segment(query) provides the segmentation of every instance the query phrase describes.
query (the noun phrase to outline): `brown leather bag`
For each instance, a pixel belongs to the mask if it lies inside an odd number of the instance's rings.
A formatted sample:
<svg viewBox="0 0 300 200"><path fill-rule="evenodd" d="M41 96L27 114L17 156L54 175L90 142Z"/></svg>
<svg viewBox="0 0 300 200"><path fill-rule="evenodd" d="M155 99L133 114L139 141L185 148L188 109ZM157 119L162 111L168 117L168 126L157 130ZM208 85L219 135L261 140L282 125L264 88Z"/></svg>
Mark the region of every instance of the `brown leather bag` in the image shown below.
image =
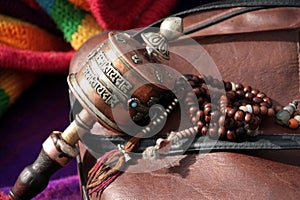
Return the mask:
<svg viewBox="0 0 300 200"><path fill-rule="evenodd" d="M184 29L188 35L197 41L209 54L218 68L224 80L237 82L250 85L266 93L274 100L284 105L288 104L292 100L300 98L299 38L300 18L300 8L291 6L270 6L253 9L254 7L241 6L220 8L215 6L211 9L200 9L196 12L187 12L183 16ZM167 167L148 173L133 173L125 172L106 188L100 198L93 195L92 199L212 199L300 199L300 150L234 150L232 151L215 151L204 154L197 152L176 156L177 162ZM95 48L106 36L101 35L95 37L86 43L76 54L71 65L71 72L78 71L90 50ZM261 128L264 134L299 133L299 129L295 131L278 125L271 119L266 119L263 123ZM83 174L82 178L83 184L88 171L95 161L82 143L80 144ZM170 60L174 67L183 73L190 72L180 65L180 61ZM101 126L99 131L111 133ZM195 27L199 27L195 32Z"/></svg>

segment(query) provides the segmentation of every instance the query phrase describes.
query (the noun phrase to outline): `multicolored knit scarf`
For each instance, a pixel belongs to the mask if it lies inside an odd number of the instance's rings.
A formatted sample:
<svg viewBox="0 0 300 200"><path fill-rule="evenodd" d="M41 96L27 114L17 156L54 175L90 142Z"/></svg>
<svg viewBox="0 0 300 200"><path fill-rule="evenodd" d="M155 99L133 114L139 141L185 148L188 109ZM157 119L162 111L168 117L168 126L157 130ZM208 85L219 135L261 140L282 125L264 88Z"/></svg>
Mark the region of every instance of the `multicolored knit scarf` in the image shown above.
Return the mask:
<svg viewBox="0 0 300 200"><path fill-rule="evenodd" d="M168 15L171 10L176 4L178 0L161 0L157 1L149 0L142 1L128 0L125 1L119 0L15 0L0 0L1 5L0 10L0 117L18 98L41 74L50 73L54 73L67 74L70 61L75 51L86 41L93 36L107 29L127 29L146 26L163 17Z"/></svg>

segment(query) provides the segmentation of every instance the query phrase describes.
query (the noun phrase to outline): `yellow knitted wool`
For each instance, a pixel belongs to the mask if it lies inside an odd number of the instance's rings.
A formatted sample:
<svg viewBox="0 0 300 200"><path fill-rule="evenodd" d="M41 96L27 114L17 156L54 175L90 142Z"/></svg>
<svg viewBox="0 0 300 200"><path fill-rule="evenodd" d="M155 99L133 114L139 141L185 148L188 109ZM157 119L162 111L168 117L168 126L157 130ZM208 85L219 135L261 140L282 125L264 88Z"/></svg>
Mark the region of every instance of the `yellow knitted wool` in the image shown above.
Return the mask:
<svg viewBox="0 0 300 200"><path fill-rule="evenodd" d="M28 88L34 80L35 75L33 73L29 73L19 72L8 70L0 70L0 87L2 90L3 88L5 92L9 97L9 104L10 104L14 103L24 90ZM15 84L17 83L23 83L21 84Z"/></svg>
<svg viewBox="0 0 300 200"><path fill-rule="evenodd" d="M76 32L72 35L72 39L71 43L72 47L76 50L85 42L90 38L95 35L103 31L103 29L99 26L94 17L89 14L88 13L82 21L82 24L77 27L77 32Z"/></svg>
<svg viewBox="0 0 300 200"><path fill-rule="evenodd" d="M36 26L26 22L10 17L4 15L0 15L0 44L11 46L16 48L37 51L62 50L66 49L66 45L63 39L54 36Z"/></svg>

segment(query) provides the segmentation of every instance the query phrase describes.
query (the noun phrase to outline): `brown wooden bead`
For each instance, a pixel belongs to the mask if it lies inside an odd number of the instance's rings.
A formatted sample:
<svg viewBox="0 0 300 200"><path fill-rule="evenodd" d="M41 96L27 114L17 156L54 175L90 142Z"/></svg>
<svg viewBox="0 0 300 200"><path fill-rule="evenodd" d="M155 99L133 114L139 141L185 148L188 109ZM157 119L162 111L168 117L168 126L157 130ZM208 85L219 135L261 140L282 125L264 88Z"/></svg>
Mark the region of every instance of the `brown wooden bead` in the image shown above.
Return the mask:
<svg viewBox="0 0 300 200"><path fill-rule="evenodd" d="M237 128L242 127L244 127L244 123L241 121L237 121L236 120L235 125Z"/></svg>
<svg viewBox="0 0 300 200"><path fill-rule="evenodd" d="M233 108L231 108L226 112L228 113L226 113L229 118L230 118L234 117L235 113L237 110Z"/></svg>
<svg viewBox="0 0 300 200"><path fill-rule="evenodd" d="M224 127L219 127L218 131L218 135L221 139L226 138L227 132L226 128Z"/></svg>
<svg viewBox="0 0 300 200"><path fill-rule="evenodd" d="M194 81L190 80L188 80L189 83L192 88L194 88L196 85Z"/></svg>
<svg viewBox="0 0 300 200"><path fill-rule="evenodd" d="M190 114L194 115L198 109L198 107L196 106L191 106L189 109L189 114Z"/></svg>
<svg viewBox="0 0 300 200"><path fill-rule="evenodd" d="M295 129L298 128L299 124L299 123L295 118L291 118L290 120L289 118L288 124L289 122L289 126L291 129Z"/></svg>
<svg viewBox="0 0 300 200"><path fill-rule="evenodd" d="M241 110L239 110L235 112L234 119L237 121L243 121L245 116L244 112Z"/></svg>
<svg viewBox="0 0 300 200"><path fill-rule="evenodd" d="M257 95L259 92L259 90L255 89L254 90L253 87L251 92L254 96L258 96Z"/></svg>
<svg viewBox="0 0 300 200"><path fill-rule="evenodd" d="M201 134L204 135L206 135L208 131L208 127L207 126L203 126L201 130Z"/></svg>
<svg viewBox="0 0 300 200"><path fill-rule="evenodd" d="M248 93L251 93L252 89L251 86L247 85L243 87L245 88L242 90L246 93L250 92Z"/></svg>
<svg viewBox="0 0 300 200"><path fill-rule="evenodd" d="M214 122L218 122L219 119L221 115L220 111L216 111L218 110L211 112L211 121Z"/></svg>
<svg viewBox="0 0 300 200"><path fill-rule="evenodd" d="M207 115L205 115L205 121L207 124L210 123L211 119L211 116Z"/></svg>
<svg viewBox="0 0 300 200"><path fill-rule="evenodd" d="M201 92L199 87L195 87L194 89L193 87L193 92L195 93L197 97L201 96Z"/></svg>
<svg viewBox="0 0 300 200"><path fill-rule="evenodd" d="M273 117L275 115L275 111L274 108L268 108L268 110L267 114L269 117Z"/></svg>
<svg viewBox="0 0 300 200"><path fill-rule="evenodd" d="M204 114L206 115L210 115L211 113L211 103L206 103L204 106Z"/></svg>
<svg viewBox="0 0 300 200"><path fill-rule="evenodd" d="M218 135L217 132L217 127L216 126L212 126L208 129L208 133L210 137L216 137Z"/></svg>
<svg viewBox="0 0 300 200"><path fill-rule="evenodd" d="M227 118L226 120L225 118L224 126L225 128L230 130L235 128L236 123L234 119L232 118Z"/></svg>
<svg viewBox="0 0 300 200"><path fill-rule="evenodd" d="M221 115L219 118L218 122L219 126L219 127L223 127L225 122L225 115Z"/></svg>
<svg viewBox="0 0 300 200"><path fill-rule="evenodd" d="M268 108L265 106L260 106L260 111L261 115L266 115L268 112Z"/></svg>
<svg viewBox="0 0 300 200"><path fill-rule="evenodd" d="M281 105L276 105L274 108L276 113L283 109L283 106Z"/></svg>
<svg viewBox="0 0 300 200"><path fill-rule="evenodd" d="M199 121L198 120L197 125L198 132L201 132L201 130L204 126L205 124L203 122Z"/></svg>
<svg viewBox="0 0 300 200"><path fill-rule="evenodd" d="M229 101L231 101L235 99L236 95L236 93L232 91L228 91L227 93L226 91L226 96Z"/></svg>
<svg viewBox="0 0 300 200"><path fill-rule="evenodd" d="M256 115L260 113L260 107L256 105L254 105L252 106L253 114L255 114Z"/></svg>
<svg viewBox="0 0 300 200"><path fill-rule="evenodd" d="M204 101L205 103L205 98L201 97L198 98L198 103L199 105L203 105Z"/></svg>
<svg viewBox="0 0 300 200"><path fill-rule="evenodd" d="M268 107L272 106L272 102L271 98L267 97L264 97L263 100L263 102L267 103L267 107Z"/></svg>
<svg viewBox="0 0 300 200"><path fill-rule="evenodd" d="M197 85L198 85L202 83L203 83L199 77L195 75L192 75L194 76L190 79Z"/></svg>
<svg viewBox="0 0 300 200"><path fill-rule="evenodd" d="M250 122L252 118L252 114L248 112L247 113L246 111L244 120L246 123Z"/></svg>
<svg viewBox="0 0 300 200"><path fill-rule="evenodd" d="M227 133L227 139L231 141L235 140L236 138L235 132L231 130L228 130Z"/></svg>
<svg viewBox="0 0 300 200"><path fill-rule="evenodd" d="M248 92L245 94L245 98L251 101L252 100L254 96L251 92Z"/></svg>
<svg viewBox="0 0 300 200"><path fill-rule="evenodd" d="M197 124L199 120L195 117L195 116L191 118L192 123L193 125Z"/></svg>
<svg viewBox="0 0 300 200"><path fill-rule="evenodd" d="M232 89L232 87L231 82L224 82L225 91L231 91Z"/></svg>
<svg viewBox="0 0 300 200"><path fill-rule="evenodd" d="M263 92L259 92L256 96L260 98L263 98L267 96L263 93Z"/></svg>
<svg viewBox="0 0 300 200"><path fill-rule="evenodd" d="M236 139L241 140L245 139L246 133L245 135L246 132L244 127L240 127L238 128L237 128L235 132L236 138Z"/></svg>
<svg viewBox="0 0 300 200"><path fill-rule="evenodd" d="M244 90L244 86L240 83L236 84L236 88L237 92L239 90Z"/></svg>
<svg viewBox="0 0 300 200"><path fill-rule="evenodd" d="M264 102L262 102L258 105L262 106L269 107L268 103Z"/></svg>
<svg viewBox="0 0 300 200"><path fill-rule="evenodd" d="M256 116L253 116L250 122L249 123L249 128L253 130L257 129L258 128L260 123L260 119Z"/></svg>
<svg viewBox="0 0 300 200"><path fill-rule="evenodd" d="M198 110L196 113L196 117L198 120L203 122L205 119L205 115L203 111L202 110Z"/></svg>
<svg viewBox="0 0 300 200"><path fill-rule="evenodd" d="M263 99L258 97L254 97L252 100L254 103L259 104L264 101L263 100Z"/></svg>
<svg viewBox="0 0 300 200"><path fill-rule="evenodd" d="M240 99L244 98L245 94L243 90L237 90L236 93L236 97Z"/></svg>

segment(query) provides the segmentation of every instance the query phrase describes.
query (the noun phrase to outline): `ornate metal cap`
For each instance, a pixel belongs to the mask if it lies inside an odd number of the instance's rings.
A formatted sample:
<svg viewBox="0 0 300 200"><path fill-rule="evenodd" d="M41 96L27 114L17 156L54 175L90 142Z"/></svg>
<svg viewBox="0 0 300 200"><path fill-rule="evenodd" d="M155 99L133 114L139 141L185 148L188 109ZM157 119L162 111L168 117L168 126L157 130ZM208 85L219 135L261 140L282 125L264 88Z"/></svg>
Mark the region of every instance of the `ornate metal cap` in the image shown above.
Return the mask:
<svg viewBox="0 0 300 200"><path fill-rule="evenodd" d="M161 57L168 60L169 58L169 46L168 42L176 39L182 34L183 30L183 28L182 19L178 17L170 17L165 19L162 23L160 27L160 32L158 33L151 32L143 33L141 34L142 38L146 44L146 48L148 53L150 57L160 58Z"/></svg>

